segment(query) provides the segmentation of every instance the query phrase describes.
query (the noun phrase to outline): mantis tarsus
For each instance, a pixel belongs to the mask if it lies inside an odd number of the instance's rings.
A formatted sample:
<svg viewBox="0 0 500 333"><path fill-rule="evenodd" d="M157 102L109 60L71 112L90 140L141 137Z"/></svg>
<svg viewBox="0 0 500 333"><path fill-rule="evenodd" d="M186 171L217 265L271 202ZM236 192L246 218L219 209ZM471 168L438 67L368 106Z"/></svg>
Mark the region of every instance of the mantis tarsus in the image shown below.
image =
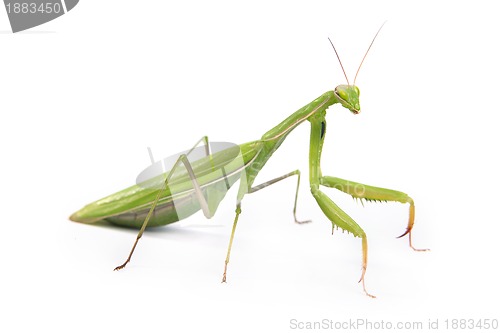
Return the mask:
<svg viewBox="0 0 500 333"><path fill-rule="evenodd" d="M188 211L187 216L201 209L208 219L214 215L218 205L224 197L226 191L237 179L241 180L237 197L236 212L229 242L222 281L225 282L232 244L241 209L241 201L247 193L252 193L292 176L297 176L297 183L293 213L295 222L300 223L295 216L300 179L300 171L296 170L257 186L253 186L254 180L267 161L283 142L289 133L304 121L309 121L310 125L309 176L310 190L322 211L331 222L333 227L340 228L362 239L362 273L359 282L362 282L364 291L369 297L375 297L368 293L365 286L365 278L368 251L366 234L363 229L325 194L320 190L320 186L338 189L358 199L370 201L392 201L409 204L409 219L406 231L400 237L408 235L410 248L421 252L412 245L411 234L415 217L415 207L413 199L403 192L366 185L330 176L323 176L320 166L322 149L326 131L326 110L337 102L354 114L360 113L359 98L360 92L355 83L360 68L381 28L379 28L361 62L352 85L350 84L335 47L331 43L347 81L347 85L339 85L332 91L327 92L294 113L263 135L261 139L236 146L241 150L242 165L224 165L226 172L223 177L202 166L203 162L196 162L192 166L188 158L189 152L180 155L171 170L162 176L160 188L143 187L136 185L87 205L69 218L74 221L89 223L104 220L123 226L141 227L127 261L114 269L119 270L125 267L130 260L137 244L147 226L156 226L169 224L186 217L177 215L179 203ZM210 154L208 138L204 137L196 145L203 140L207 153L207 161L211 166L230 152L226 151Z"/></svg>

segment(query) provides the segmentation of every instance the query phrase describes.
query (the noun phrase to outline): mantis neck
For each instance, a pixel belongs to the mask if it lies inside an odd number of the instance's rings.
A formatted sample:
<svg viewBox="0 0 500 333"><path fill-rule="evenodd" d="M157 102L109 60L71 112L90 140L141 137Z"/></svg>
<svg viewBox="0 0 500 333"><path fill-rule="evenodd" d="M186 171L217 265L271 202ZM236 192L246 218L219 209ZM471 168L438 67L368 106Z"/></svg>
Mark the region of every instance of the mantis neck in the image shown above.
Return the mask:
<svg viewBox="0 0 500 333"><path fill-rule="evenodd" d="M316 117L324 117L326 109L330 106L338 102L333 91L328 91L307 105L297 111L262 136L261 140L254 141L240 146L244 151L251 151L255 157L250 161L246 168L246 176L240 185L237 199L239 203L244 196L250 189L257 175L272 155L279 147L289 133L299 125L306 120L312 120Z"/></svg>
<svg viewBox="0 0 500 333"><path fill-rule="evenodd" d="M303 122L318 114L325 112L328 107L339 102L333 91L328 91L310 103L298 110L262 136L261 140L265 142L275 142L279 145L286 137L290 132Z"/></svg>

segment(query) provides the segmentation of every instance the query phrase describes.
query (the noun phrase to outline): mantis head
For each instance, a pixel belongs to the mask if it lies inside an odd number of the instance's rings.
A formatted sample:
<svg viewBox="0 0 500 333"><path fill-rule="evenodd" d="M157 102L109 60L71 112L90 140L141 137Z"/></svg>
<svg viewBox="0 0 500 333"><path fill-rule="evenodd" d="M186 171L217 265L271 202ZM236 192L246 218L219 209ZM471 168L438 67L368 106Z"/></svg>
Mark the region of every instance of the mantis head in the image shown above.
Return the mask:
<svg viewBox="0 0 500 333"><path fill-rule="evenodd" d="M358 87L354 85L340 85L335 88L334 93L338 100L342 105L344 107L350 110L353 114L357 114L360 112L359 97L360 92Z"/></svg>
<svg viewBox="0 0 500 333"><path fill-rule="evenodd" d="M335 88L334 93L338 100L342 105L344 107L350 110L353 114L357 114L360 112L359 97L360 93L359 88L355 85L357 76L362 65L368 53L380 31L386 22L384 22L375 35L368 48L359 66L354 79L354 83L351 85L345 71L339 56L332 41L328 38L333 48L341 67L347 82L347 85L340 85Z"/></svg>

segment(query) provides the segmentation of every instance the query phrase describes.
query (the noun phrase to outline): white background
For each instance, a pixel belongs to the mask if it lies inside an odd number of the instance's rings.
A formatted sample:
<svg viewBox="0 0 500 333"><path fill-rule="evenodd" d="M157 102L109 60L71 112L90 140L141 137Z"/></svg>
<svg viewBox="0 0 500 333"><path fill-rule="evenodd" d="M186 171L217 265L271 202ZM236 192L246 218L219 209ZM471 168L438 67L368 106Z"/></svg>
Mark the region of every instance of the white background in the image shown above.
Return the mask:
<svg viewBox="0 0 500 333"><path fill-rule="evenodd" d="M499 24L496 2L394 1L176 1L82 1L69 14L23 33L12 34L5 11L0 10L0 116L2 239L0 243L1 331L100 332L185 332L199 330L223 332L289 332L291 318L302 322L326 320L423 321L439 319L440 329L447 319L498 318L499 296L498 275L498 130ZM394 239L405 230L409 208L398 203L357 205L348 195L326 189L327 193L366 230L369 243L368 290L379 298L366 298L358 281L361 270L361 241L341 232L331 235L330 226L308 191L307 180L309 126L305 123L294 131L262 172L257 183L299 168L304 172L297 214L314 222L308 225L294 225L291 212L295 180L286 181L244 199L226 284L220 283L233 217L236 191L232 190L211 221L198 214L177 224L145 233L129 266L119 273L111 270L126 258L137 232L130 230L68 222L68 216L89 202L133 184L137 174L149 163L146 147L150 146L158 159L188 148L204 134L214 141L244 142L254 140L303 105L345 81L327 37L332 37L351 80L377 28L388 20L363 65L356 84L360 87L362 112L355 116L337 105L327 111L328 128L322 163L323 173L408 192L417 204L414 245L433 249L426 254L410 251L406 239Z"/></svg>

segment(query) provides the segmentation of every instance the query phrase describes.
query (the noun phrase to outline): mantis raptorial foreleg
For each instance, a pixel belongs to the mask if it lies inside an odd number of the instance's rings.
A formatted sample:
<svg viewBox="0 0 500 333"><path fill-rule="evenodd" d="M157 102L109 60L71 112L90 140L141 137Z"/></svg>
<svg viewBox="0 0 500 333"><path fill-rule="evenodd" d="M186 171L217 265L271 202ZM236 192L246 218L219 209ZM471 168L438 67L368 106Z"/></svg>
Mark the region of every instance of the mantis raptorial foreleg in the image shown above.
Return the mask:
<svg viewBox="0 0 500 333"><path fill-rule="evenodd" d="M356 237L362 238L362 274L359 282L363 282L363 288L366 294L371 297L375 297L367 292L364 279L367 266L367 256L368 252L367 245L367 238L363 229L348 215L341 209L325 194L319 188L323 178L320 165L322 148L326 131L326 123L324 111L308 119L311 123L310 146L309 158L310 164L310 184L311 192L323 212L329 219L333 225L338 227L351 233Z"/></svg>
<svg viewBox="0 0 500 333"><path fill-rule="evenodd" d="M315 185L311 185L311 191L318 204L325 215L329 218L333 225L338 227L351 233L356 237L362 238L362 274L359 281L363 283L363 288L366 294L371 297L375 297L367 292L365 286L364 278L367 266L367 238L365 233L361 227L348 215L341 209L325 194Z"/></svg>
<svg viewBox="0 0 500 333"><path fill-rule="evenodd" d="M296 170L279 177L278 177L266 182L259 185L253 187L248 190L248 193L254 193L273 184L274 184L289 177L297 175L297 184L295 194L295 198L293 211L294 219L296 223L301 224L311 222L311 220L299 221L296 216L296 211L300 181L300 170ZM226 257L222 282L226 282L226 278L227 268L229 262L231 249L238 220L239 216L241 213L241 202L238 202L236 210L236 215L234 220L231 234Z"/></svg>
<svg viewBox="0 0 500 333"><path fill-rule="evenodd" d="M355 198L379 201L391 201L410 204L409 213L409 222L406 230L398 239L408 234L409 236L409 244L412 249L416 251L426 251L429 249L418 249L412 246L411 233L414 224L415 214L415 207L413 199L405 193L399 191L367 185L335 177L324 176L320 180L320 184L329 187L337 189L350 195Z"/></svg>

